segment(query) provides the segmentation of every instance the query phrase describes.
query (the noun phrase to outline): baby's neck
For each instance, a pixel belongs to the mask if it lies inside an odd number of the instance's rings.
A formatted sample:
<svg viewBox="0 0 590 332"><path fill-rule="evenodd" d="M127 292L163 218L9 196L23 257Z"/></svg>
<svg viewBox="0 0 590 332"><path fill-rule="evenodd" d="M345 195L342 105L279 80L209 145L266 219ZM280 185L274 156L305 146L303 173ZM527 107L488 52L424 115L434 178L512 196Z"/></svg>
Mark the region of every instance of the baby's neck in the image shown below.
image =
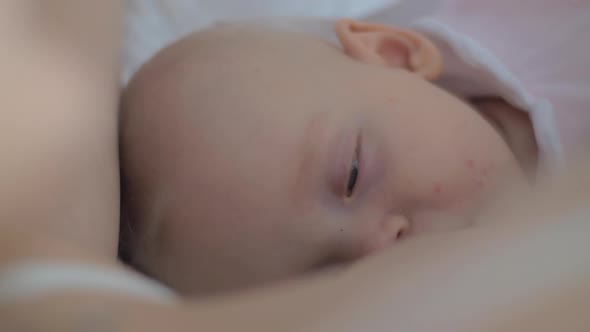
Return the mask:
<svg viewBox="0 0 590 332"><path fill-rule="evenodd" d="M530 177L534 177L537 169L538 157L538 148L532 123L527 113L517 109L500 98L479 98L471 100L472 105L487 119L502 136L514 154L523 169Z"/></svg>

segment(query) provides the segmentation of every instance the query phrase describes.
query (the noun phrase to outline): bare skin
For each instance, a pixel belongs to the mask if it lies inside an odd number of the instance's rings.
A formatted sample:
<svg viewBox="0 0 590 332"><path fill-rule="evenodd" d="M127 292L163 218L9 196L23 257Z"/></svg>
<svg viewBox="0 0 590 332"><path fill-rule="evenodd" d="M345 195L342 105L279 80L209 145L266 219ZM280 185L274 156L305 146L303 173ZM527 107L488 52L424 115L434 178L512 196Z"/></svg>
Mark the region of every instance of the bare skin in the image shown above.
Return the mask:
<svg viewBox="0 0 590 332"><path fill-rule="evenodd" d="M96 293L91 291L75 293L58 290L51 296L0 303L0 324L3 330L68 332L93 330L104 331L213 331L347 331L342 327L365 331L389 331L396 323L415 324L412 328L398 327L403 332L432 330L418 324L429 321L443 323L444 317L451 318L436 331L532 332L561 330L580 331L587 326L589 264L588 259L588 224L565 218L548 227L536 225L531 230L502 228L490 233L482 229L465 237L450 233L438 237L440 241L431 241L425 237L411 246L390 251L366 261L347 276L325 278L229 298L182 302L175 306L164 306L119 294ZM14 178L6 177L14 187L0 187L3 196L0 241L0 269L22 261L41 259L78 262L120 268L108 253L115 249L96 250L112 240L107 234L116 234L117 220L106 218L119 212L113 205L85 211L83 219L75 219L66 227L60 227L62 219L36 215L48 205L66 199L49 190L32 190L31 184L43 189L42 183L78 181L77 172L66 174L40 172ZM98 99L116 89L116 84L108 84L99 79L68 80L72 67L40 66L31 68L31 63L15 61L5 64L1 84L8 89L20 82L31 90L16 89L14 95L4 94L3 120L11 119L12 112L35 115L10 131L3 131L5 159L32 169L31 160L45 161L36 165L41 171L47 163L63 165L79 160L66 156L85 154L78 149L87 143L72 144L71 139L51 140L49 146L68 152L64 155L48 153L46 160L40 157L40 149L17 149L14 144L25 144L23 137L58 137L65 128L67 133L78 130L76 122L95 118L77 115L80 107L70 107L70 99L51 97L60 84L71 84L72 91L87 91L81 95L72 94L75 106L84 105L99 113L112 111L110 100ZM111 35L104 22L119 14L117 2L52 1L43 4L60 12L87 19L61 21L63 29L56 36L74 31L77 36L93 31L91 42L84 44L105 46L104 54L116 54L118 43L113 40L103 45L99 41ZM587 207L588 192L580 174L573 173L573 181L561 191L553 190L548 201L537 202L530 210L518 203L525 211L538 212L539 216L560 215L576 207ZM455 286L477 281L483 285L475 292L463 293L462 301L451 301L440 286L435 294L415 293L414 304L407 305L405 298L390 296L400 290L391 277L403 286L411 283L418 290L440 284L442 274L455 282ZM35 50L42 45L64 46L45 40L45 29L27 31L37 38L29 44L23 42L20 29L0 29L2 41L21 41L12 45L20 57L6 58L23 61L30 47ZM465 309L474 310L485 302L500 307L514 304L514 293L526 289L533 297L520 293L518 305L510 313L494 311L463 323L455 314ZM3 23L22 16L21 5L37 6L40 2L19 0L0 4ZM64 191L74 207L88 199L106 198L100 185L95 192L74 190L68 185ZM425 279L415 279L416 275L424 275L417 258L429 256L434 260L443 257L447 264L430 265L429 272L448 266L447 272L427 274ZM37 121L65 111L75 119L62 127L36 126ZM406 315L407 311L395 312L391 307L422 308L423 303L432 303L437 298L441 306L430 307L434 312L417 311L421 315ZM107 60L103 65L93 65L82 71L106 73L113 69ZM109 179L114 172L111 167L101 167L93 179ZM108 134L98 121L98 127L84 126L82 133ZM55 216L69 215L70 209L57 204L53 211ZM474 270L470 261L477 261L477 268L491 273L476 275L462 273ZM516 267L510 278L497 278L494 271L508 271ZM407 265L407 274L399 274L396 267L405 265L405 257L415 263ZM107 139L96 145L108 150L112 141ZM68 55L55 55L63 63L71 59ZM545 264L548 257L553 258L559 265ZM86 233L89 227L96 230L94 237ZM76 53L89 50L78 44ZM44 57L48 52L36 52L34 57ZM85 174L87 164L81 165L80 174ZM515 220L506 217L505 222L513 225ZM323 315L327 308L335 315ZM5 164L1 171L12 170ZM8 70L13 66L24 71ZM379 276L377 281L366 276Z"/></svg>
<svg viewBox="0 0 590 332"><path fill-rule="evenodd" d="M308 36L253 27L227 26L195 34L164 51L140 72L125 95L122 132L122 161L132 233L125 241L132 249L132 261L143 270L183 292L195 294L243 287L282 279L336 262L347 262L378 252L406 237L452 230L470 226L507 185L525 185L525 170L533 170L536 148L529 120L515 121L509 116L517 110L489 100L476 101L476 107L485 107L489 117L482 116L477 109L432 84L443 66L437 49L430 41L415 32L342 19L337 26L341 49Z"/></svg>
<svg viewBox="0 0 590 332"><path fill-rule="evenodd" d="M573 217L576 210L586 212L590 192L587 181L580 181L579 173L571 172L577 176L548 184L526 200L519 200L516 208L502 209L503 216L498 221L512 227L498 227L496 222L483 227L417 238L362 261L338 273L326 273L273 287L197 301L182 301L172 306L149 302L119 294L87 292L58 292L53 296L25 300L6 306L0 305L0 321L15 330L76 331L92 328L111 331L158 331L165 329L193 332L195 328L219 331L372 331L441 331L532 332L561 330L572 331L583 330L588 322L586 309L590 303L590 261L587 254L590 244L585 236L590 230L587 220Z"/></svg>
<svg viewBox="0 0 590 332"><path fill-rule="evenodd" d="M0 13L0 38L6 51L0 57L0 70L6 79L1 82L3 94L0 100L1 119L0 140L3 161L0 167L0 181L3 189L0 193L0 233L10 234L15 227L23 232L33 230L114 259L116 254L119 196L117 147L116 143L118 90L117 86L119 58L117 48L120 42L122 8L118 1L83 4L72 1L37 2L11 0L3 4ZM106 15L101 22L91 19L97 16Z"/></svg>

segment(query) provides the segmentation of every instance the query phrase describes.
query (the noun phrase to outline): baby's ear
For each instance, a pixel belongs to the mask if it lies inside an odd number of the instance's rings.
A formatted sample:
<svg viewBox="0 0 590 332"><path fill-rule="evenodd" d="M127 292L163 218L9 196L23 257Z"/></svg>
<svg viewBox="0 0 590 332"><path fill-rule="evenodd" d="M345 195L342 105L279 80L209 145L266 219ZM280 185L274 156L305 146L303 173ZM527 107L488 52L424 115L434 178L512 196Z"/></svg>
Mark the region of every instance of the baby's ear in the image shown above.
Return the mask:
<svg viewBox="0 0 590 332"><path fill-rule="evenodd" d="M336 32L346 54L354 59L371 64L404 69L414 73L426 79L431 80L437 79L442 70L442 58L438 49L428 38L414 31L347 19L341 19L336 24Z"/></svg>

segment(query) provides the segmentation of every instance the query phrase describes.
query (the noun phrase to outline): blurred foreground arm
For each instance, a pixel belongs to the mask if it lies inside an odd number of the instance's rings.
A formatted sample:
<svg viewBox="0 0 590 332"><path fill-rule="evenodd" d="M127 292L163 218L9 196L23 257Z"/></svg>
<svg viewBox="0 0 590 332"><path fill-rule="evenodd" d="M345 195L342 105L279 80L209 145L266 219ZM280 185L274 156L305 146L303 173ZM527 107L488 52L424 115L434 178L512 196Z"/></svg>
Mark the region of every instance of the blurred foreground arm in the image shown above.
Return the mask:
<svg viewBox="0 0 590 332"><path fill-rule="evenodd" d="M498 228L492 224L464 231L419 238L403 243L380 255L372 257L341 271L279 285L270 288L193 302L189 301L173 305L163 305L106 294L62 294L0 307L0 322L6 321L16 330L38 327L46 331L82 331L90 325L97 331L246 331L391 332L472 332L507 332L586 331L590 325L590 260L589 183L576 176L577 181L564 181L551 185L530 200L522 200L515 212L504 211ZM57 300L61 305L57 308L53 305Z"/></svg>
<svg viewBox="0 0 590 332"><path fill-rule="evenodd" d="M0 2L0 42L3 50L0 54L0 160L0 243L18 240L9 234L16 232L21 236L32 234L55 237L80 247L114 257L117 243L119 194L117 148L117 117L119 61L122 21L123 1L108 0L94 1L62 0L9 0Z"/></svg>

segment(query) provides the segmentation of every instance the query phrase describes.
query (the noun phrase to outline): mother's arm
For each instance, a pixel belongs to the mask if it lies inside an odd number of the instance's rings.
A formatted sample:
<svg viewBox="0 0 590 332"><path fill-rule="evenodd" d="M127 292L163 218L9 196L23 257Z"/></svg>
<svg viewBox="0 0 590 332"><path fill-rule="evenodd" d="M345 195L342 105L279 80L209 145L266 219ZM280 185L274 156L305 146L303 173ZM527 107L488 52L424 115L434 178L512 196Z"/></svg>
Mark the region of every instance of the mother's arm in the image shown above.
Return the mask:
<svg viewBox="0 0 590 332"><path fill-rule="evenodd" d="M590 240L590 211L587 206L585 213L566 215L552 221L532 220L517 227L488 227L417 239L401 245L382 255L368 259L339 274L326 276L315 281L310 280L275 289L203 303L193 307L194 313L188 319L195 327L207 323L210 330L229 331L271 331L292 329L296 331L351 332L355 331L444 332L476 331L495 332L586 331L590 326ZM520 223L520 215L515 213L513 222Z"/></svg>
<svg viewBox="0 0 590 332"><path fill-rule="evenodd" d="M0 244L10 246L9 242L22 241L19 237L51 237L85 250L115 257L118 230L119 196L117 138L118 73L123 11L123 1L108 0L94 1L62 0L41 1L33 0L9 0L0 2L0 74L0 201Z"/></svg>
<svg viewBox="0 0 590 332"><path fill-rule="evenodd" d="M385 331L408 332L465 332L469 331L498 332L585 331L590 325L588 310L590 306L590 226L587 202L590 192L586 190L575 190L575 197L562 195L563 202L546 203L544 211L536 207L537 214L506 213L501 227L489 226L408 241L382 254L365 260L345 270L272 287L224 297L182 302L176 305L161 305L127 297L87 292L63 294L23 302L3 307L0 301L0 322L4 319L18 330L41 328L45 331L81 331L90 325L96 330L121 332L134 331L263 331L374 332Z"/></svg>

